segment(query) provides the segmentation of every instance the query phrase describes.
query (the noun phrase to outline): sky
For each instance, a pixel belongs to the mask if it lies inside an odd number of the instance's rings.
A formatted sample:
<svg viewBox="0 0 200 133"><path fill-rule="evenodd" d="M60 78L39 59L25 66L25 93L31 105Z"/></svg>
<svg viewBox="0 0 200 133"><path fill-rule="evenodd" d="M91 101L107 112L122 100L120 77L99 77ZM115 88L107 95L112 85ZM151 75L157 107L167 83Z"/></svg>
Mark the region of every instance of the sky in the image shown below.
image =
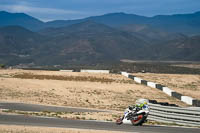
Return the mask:
<svg viewBox="0 0 200 133"><path fill-rule="evenodd" d="M91 16L96 16L105 14L110 13L121 12L146 16L164 15L179 14L189 13L193 13L200 10L200 0L0 0L0 11L6 11L16 13L22 12L37 18L43 21L60 20L70 20L83 18Z"/></svg>

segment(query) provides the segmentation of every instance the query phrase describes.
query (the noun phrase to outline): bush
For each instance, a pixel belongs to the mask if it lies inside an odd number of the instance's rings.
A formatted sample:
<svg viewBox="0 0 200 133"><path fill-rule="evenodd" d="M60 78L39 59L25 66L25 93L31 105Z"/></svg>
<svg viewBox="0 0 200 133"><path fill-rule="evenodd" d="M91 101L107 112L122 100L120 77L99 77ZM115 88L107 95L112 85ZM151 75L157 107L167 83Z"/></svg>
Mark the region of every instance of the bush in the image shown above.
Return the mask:
<svg viewBox="0 0 200 133"><path fill-rule="evenodd" d="M0 68L5 68L5 65L4 64L0 64Z"/></svg>

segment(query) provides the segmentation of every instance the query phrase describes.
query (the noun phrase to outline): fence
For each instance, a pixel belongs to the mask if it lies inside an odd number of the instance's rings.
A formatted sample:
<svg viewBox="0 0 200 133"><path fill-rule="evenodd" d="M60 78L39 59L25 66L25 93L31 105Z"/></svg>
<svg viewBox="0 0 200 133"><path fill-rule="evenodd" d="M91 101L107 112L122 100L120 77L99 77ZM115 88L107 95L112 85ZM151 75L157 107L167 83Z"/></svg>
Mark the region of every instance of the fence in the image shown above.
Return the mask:
<svg viewBox="0 0 200 133"><path fill-rule="evenodd" d="M200 108L184 108L176 107L164 106L150 103L149 105L150 109L150 113L148 117L148 120L151 120L160 122L176 124L183 125L192 126L196 126L200 127Z"/></svg>

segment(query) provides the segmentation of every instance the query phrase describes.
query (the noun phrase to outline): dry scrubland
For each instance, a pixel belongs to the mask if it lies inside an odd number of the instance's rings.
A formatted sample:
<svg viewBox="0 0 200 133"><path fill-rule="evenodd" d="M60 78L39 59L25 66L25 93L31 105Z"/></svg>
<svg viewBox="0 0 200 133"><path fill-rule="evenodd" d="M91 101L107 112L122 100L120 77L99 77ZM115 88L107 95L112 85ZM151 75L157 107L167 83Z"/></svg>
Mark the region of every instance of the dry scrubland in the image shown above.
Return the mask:
<svg viewBox="0 0 200 133"><path fill-rule="evenodd" d="M148 87L135 83L131 80L121 75L111 74L96 74L69 72L47 71L40 71L18 70L0 70L0 101L10 101L32 103L40 104L57 105L66 106L81 107L102 109L115 110L124 110L129 104L134 104L136 99L143 97L149 99L154 99L159 101L173 103L181 105L185 105L183 103L175 99L170 97L158 90L153 88Z"/></svg>
<svg viewBox="0 0 200 133"><path fill-rule="evenodd" d="M48 71L15 70L0 70L0 101L19 102L39 104L47 105L64 106L91 108L107 110L111 110L108 112L86 112L82 113L76 112L27 112L12 110L0 110L0 114L7 113L15 113L25 115L46 116L53 117L57 117L65 119L97 120L110 121L114 121L122 115L124 109L130 104L134 104L136 99L141 98L154 99L161 102L167 102L180 105L185 106L185 104L176 99L170 97L162 92L162 91L139 84L137 84L132 80L121 75L113 74L102 74L84 73L70 72ZM40 128L12 126L4 126L0 125L0 133L34 133L38 132L45 133L50 132L55 133L59 132L66 133L94 133L99 133L97 132L106 133L111 133L106 131L79 130L44 128ZM154 124L153 122L148 124Z"/></svg>
<svg viewBox="0 0 200 133"><path fill-rule="evenodd" d="M135 76L140 77L148 81L152 81L158 83L159 83L168 87L186 96L190 96L197 99L200 99L200 75L196 75L182 74L162 74L144 73L134 73Z"/></svg>
<svg viewBox="0 0 200 133"><path fill-rule="evenodd" d="M120 132L105 131L103 130L89 130L81 129L83 130L75 129L71 129L55 128L39 127L22 126L12 126L4 125L0 125L0 133L122 133Z"/></svg>

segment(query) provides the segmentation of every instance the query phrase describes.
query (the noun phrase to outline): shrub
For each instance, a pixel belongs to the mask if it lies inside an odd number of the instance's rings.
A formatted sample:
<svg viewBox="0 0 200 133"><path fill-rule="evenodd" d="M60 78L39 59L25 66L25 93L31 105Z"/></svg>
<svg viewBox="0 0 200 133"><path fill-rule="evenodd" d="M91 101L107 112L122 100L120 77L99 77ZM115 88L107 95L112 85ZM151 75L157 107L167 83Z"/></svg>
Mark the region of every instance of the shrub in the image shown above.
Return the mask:
<svg viewBox="0 0 200 133"><path fill-rule="evenodd" d="M5 68L5 65L4 64L0 64L0 68Z"/></svg>

